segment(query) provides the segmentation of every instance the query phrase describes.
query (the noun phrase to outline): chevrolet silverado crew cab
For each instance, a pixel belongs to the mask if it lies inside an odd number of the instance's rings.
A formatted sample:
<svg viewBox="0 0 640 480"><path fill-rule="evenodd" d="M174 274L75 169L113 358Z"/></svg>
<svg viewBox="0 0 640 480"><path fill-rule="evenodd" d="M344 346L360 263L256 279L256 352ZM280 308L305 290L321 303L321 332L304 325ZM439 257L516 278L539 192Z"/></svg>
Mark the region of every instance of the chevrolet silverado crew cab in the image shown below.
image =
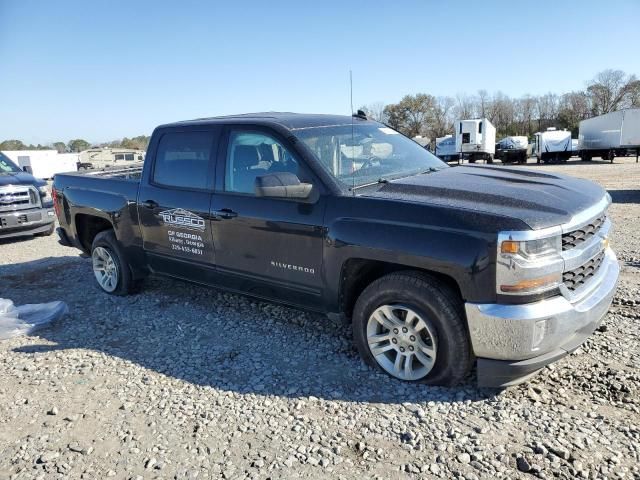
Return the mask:
<svg viewBox="0 0 640 480"><path fill-rule="evenodd" d="M620 268L608 244L610 196L592 182L555 174L493 166L449 166L397 131L360 115L348 116L266 113L191 120L160 126L153 133L143 168L56 176L53 191L61 242L90 254L96 282L107 294L130 294L149 273L169 276L352 320L355 343L364 361L400 380L450 386L463 380L476 362L480 386L508 386L524 379L579 347L600 323L612 300Z"/></svg>
<svg viewBox="0 0 640 480"><path fill-rule="evenodd" d="M44 181L34 178L31 174L24 172L5 155L0 152L0 239L29 235L52 235L55 228L55 216L51 197Z"/></svg>

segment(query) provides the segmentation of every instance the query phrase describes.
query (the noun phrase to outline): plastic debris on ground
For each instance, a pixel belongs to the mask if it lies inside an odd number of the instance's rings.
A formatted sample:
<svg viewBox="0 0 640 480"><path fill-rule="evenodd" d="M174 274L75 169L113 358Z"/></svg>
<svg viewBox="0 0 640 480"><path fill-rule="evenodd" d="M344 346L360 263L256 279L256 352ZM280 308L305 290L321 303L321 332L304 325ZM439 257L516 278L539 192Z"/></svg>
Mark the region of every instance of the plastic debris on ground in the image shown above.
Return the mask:
<svg viewBox="0 0 640 480"><path fill-rule="evenodd" d="M66 303L60 301L38 304L28 304L20 306L15 306L11 300L0 298L0 340L5 340L17 336L30 334L38 329L47 325L69 312Z"/></svg>

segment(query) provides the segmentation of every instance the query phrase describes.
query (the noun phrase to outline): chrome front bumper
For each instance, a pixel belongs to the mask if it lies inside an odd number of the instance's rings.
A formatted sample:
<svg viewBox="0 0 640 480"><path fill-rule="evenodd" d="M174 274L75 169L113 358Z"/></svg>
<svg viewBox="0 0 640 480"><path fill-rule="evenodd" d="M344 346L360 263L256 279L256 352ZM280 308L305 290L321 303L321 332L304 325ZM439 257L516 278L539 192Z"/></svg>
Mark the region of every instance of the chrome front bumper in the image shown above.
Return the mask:
<svg viewBox="0 0 640 480"><path fill-rule="evenodd" d="M587 291L582 292L577 300L560 295L534 303L517 305L469 303L465 305L473 350L478 359L478 383L485 386L505 386L518 383L546 365L555 361L579 347L599 324L609 308L615 293L619 272L619 267L615 254L608 247L605 252L605 258L597 274L590 280Z"/></svg>
<svg viewBox="0 0 640 480"><path fill-rule="evenodd" d="M55 213L53 208L36 208L14 211L0 212L0 238L7 238L38 233L45 232L55 220Z"/></svg>

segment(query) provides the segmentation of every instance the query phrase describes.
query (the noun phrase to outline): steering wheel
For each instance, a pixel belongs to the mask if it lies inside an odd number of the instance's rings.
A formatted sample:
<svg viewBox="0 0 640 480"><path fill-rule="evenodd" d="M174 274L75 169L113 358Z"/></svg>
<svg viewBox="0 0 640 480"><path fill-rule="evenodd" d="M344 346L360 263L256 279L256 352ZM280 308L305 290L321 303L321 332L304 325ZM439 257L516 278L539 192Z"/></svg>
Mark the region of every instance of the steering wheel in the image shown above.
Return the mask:
<svg viewBox="0 0 640 480"><path fill-rule="evenodd" d="M364 169L370 168L372 167L374 162L376 161L380 162L381 160L380 158L374 155L370 155L364 162L360 168L361 170Z"/></svg>

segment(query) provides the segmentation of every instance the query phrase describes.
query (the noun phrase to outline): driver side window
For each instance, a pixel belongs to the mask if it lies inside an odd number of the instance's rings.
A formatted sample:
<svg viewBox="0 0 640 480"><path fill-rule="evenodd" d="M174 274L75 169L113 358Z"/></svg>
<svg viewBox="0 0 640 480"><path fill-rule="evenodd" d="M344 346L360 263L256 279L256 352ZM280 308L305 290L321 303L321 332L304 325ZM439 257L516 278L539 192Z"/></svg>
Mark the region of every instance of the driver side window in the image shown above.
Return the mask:
<svg viewBox="0 0 640 480"><path fill-rule="evenodd" d="M233 131L230 136L227 152L225 180L225 191L250 194L255 194L255 179L259 176L279 172L289 172L298 175L298 161L281 143L270 135L259 132L249 132Z"/></svg>

